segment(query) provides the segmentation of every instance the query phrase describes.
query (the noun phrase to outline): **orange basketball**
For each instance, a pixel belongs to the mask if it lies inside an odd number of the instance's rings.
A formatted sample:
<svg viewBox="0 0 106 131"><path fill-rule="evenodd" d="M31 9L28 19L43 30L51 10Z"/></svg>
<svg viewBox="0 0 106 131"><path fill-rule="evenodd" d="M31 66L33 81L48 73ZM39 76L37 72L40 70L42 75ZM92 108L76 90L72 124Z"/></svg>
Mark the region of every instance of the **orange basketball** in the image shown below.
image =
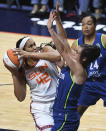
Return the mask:
<svg viewBox="0 0 106 131"><path fill-rule="evenodd" d="M18 55L19 56L15 55L14 54L13 50L15 49L8 49L7 52L5 52L4 56L3 61L5 65L11 68L20 68L23 62L23 59L18 59L21 57Z"/></svg>

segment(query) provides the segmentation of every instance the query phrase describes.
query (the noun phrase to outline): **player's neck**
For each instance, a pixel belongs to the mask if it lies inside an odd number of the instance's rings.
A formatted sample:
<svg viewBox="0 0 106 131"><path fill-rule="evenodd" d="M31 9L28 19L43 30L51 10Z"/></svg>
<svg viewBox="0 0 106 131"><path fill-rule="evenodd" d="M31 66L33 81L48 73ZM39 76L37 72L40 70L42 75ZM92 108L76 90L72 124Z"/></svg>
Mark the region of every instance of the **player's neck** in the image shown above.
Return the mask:
<svg viewBox="0 0 106 131"><path fill-rule="evenodd" d="M84 38L84 42L85 44L89 44L92 45L94 43L96 35L96 33L93 34L88 36L85 36Z"/></svg>

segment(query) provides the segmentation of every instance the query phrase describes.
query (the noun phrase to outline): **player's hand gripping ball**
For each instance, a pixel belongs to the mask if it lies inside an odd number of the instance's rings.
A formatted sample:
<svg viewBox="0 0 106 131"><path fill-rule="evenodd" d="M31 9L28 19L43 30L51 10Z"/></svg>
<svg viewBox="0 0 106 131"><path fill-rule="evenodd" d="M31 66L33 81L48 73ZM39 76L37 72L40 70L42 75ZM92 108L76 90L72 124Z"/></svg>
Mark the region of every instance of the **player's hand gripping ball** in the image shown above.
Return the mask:
<svg viewBox="0 0 106 131"><path fill-rule="evenodd" d="M21 60L19 55L15 55L13 51L15 49L9 49L5 52L3 60L5 66L9 68L15 69L19 69L22 65L23 64L23 60L21 57Z"/></svg>

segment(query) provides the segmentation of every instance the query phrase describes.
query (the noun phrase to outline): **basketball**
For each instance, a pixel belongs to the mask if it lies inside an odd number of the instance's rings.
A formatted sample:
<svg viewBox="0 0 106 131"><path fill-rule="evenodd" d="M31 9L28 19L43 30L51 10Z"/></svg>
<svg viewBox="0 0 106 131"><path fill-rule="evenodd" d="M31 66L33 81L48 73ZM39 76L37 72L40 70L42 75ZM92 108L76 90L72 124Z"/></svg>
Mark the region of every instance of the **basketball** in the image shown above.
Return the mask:
<svg viewBox="0 0 106 131"><path fill-rule="evenodd" d="M19 56L15 55L14 54L13 50L15 49L8 49L5 53L3 59L4 65L8 66L10 68L17 69L15 68L20 68L23 63L23 59L18 59L21 57L18 55Z"/></svg>

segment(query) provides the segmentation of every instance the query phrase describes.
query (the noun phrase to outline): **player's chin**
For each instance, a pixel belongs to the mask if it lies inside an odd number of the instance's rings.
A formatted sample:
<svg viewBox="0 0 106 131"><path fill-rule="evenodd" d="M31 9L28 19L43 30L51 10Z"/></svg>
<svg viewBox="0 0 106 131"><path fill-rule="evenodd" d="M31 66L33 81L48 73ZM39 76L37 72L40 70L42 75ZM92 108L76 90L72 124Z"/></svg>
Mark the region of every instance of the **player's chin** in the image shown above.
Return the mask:
<svg viewBox="0 0 106 131"><path fill-rule="evenodd" d="M86 32L88 31L84 32L85 37L86 36L89 36L90 34L90 32Z"/></svg>

